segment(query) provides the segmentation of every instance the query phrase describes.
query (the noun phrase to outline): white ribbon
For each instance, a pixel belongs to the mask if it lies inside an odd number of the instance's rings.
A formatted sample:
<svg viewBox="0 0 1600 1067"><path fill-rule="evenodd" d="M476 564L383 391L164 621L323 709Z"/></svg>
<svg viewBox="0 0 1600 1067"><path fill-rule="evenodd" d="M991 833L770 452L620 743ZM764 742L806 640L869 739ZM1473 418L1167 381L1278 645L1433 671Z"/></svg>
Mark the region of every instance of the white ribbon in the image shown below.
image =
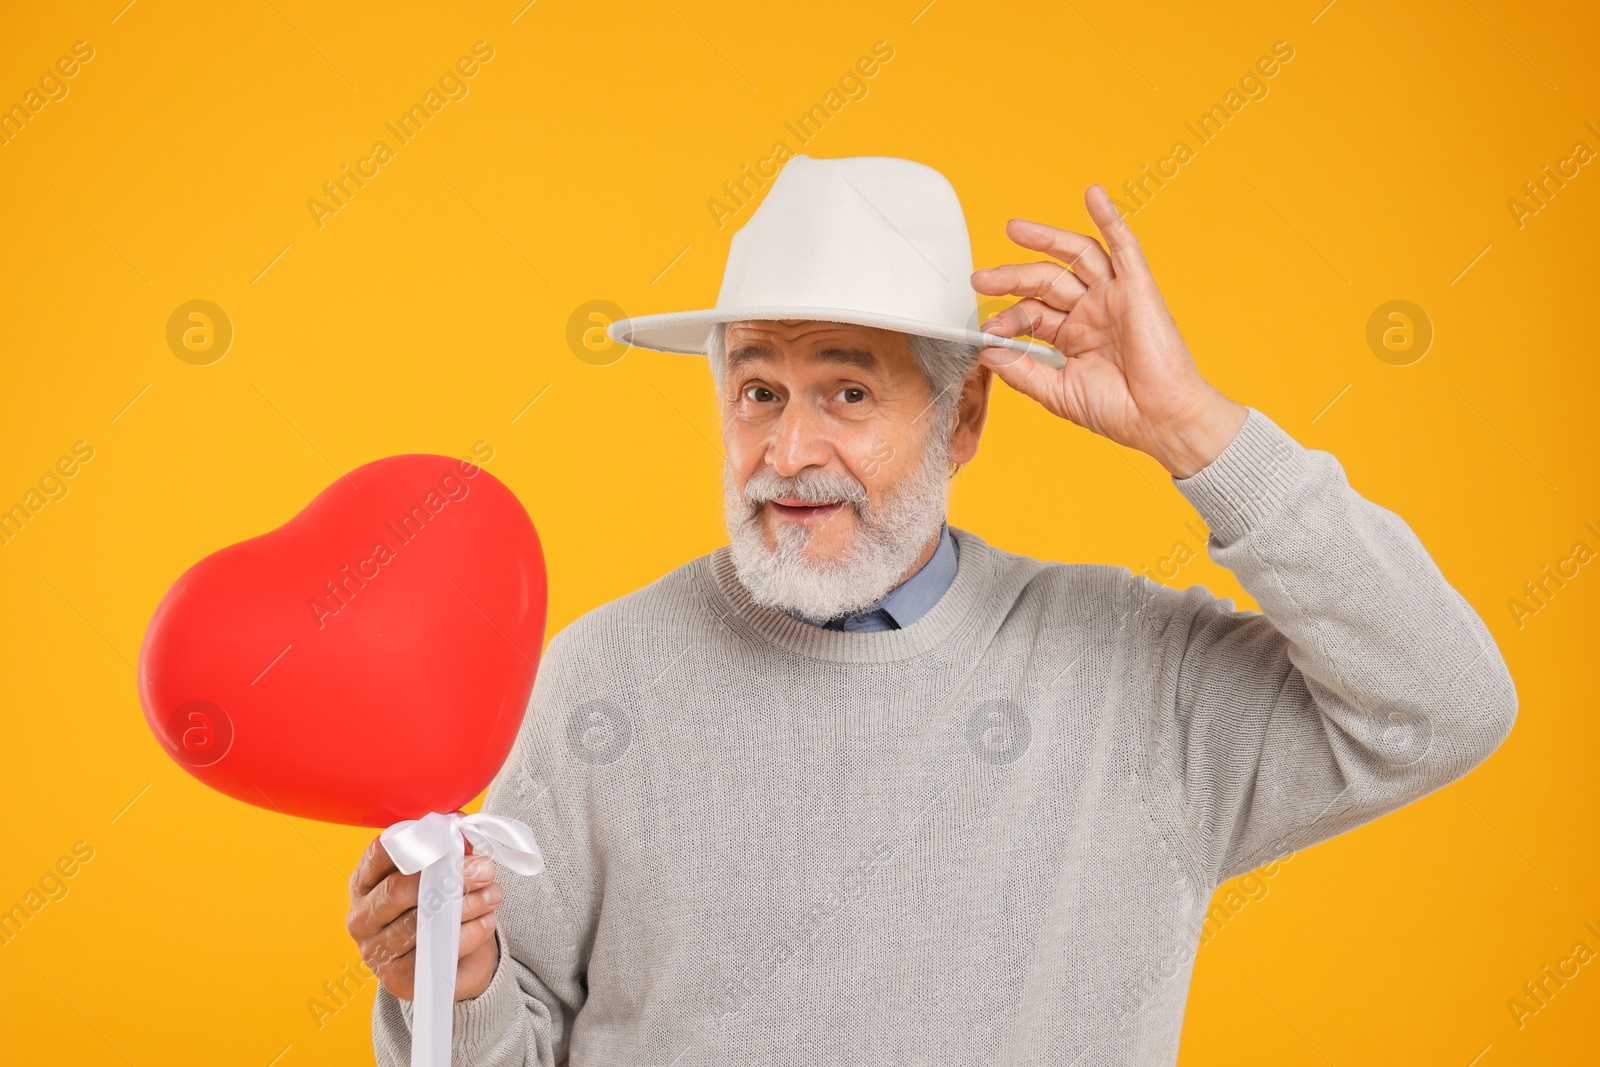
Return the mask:
<svg viewBox="0 0 1600 1067"><path fill-rule="evenodd" d="M411 1067L449 1067L464 890L465 841L470 841L476 854L482 854L520 874L531 877L544 870L544 863L530 828L519 820L482 813L464 815L433 812L418 820L400 821L381 832L382 844L403 874L420 872L412 1030Z"/></svg>

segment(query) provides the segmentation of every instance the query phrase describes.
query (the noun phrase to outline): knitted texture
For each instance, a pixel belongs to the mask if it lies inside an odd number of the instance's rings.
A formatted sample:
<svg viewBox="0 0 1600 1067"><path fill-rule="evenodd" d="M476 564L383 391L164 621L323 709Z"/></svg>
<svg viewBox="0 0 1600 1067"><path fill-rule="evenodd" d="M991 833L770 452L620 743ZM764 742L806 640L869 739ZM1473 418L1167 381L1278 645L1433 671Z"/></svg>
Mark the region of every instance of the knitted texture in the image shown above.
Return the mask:
<svg viewBox="0 0 1600 1067"><path fill-rule="evenodd" d="M1213 891L1223 881L1391 812L1463 776L1498 747L1516 719L1517 691L1483 620L1446 580L1404 520L1353 491L1334 456L1304 447L1253 407L1236 437L1210 465L1174 484L1211 528L1207 548L1262 607L1250 612L1199 587L1173 590L1116 565L1051 563L1007 552L960 528L957 578L930 611L904 630L858 633L826 630L754 603L738 582L725 546L579 618L549 642L517 746L487 793L484 809L528 822L548 864L537 878L502 875L498 968L486 992L454 1007L456 1065L1042 1065L1175 1063L1193 962ZM379 989L373 1019L378 1064L408 1064L411 1005Z"/></svg>

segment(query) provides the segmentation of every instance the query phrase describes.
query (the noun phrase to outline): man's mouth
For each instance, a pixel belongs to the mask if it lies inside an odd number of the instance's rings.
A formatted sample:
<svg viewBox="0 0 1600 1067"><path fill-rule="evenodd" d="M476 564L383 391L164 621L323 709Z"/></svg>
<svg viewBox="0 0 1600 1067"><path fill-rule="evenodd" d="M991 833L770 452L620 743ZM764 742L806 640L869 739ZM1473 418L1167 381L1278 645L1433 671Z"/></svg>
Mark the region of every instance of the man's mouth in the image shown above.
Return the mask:
<svg viewBox="0 0 1600 1067"><path fill-rule="evenodd" d="M775 516L784 521L807 522L820 520L828 518L844 506L843 502L836 501L826 502L808 502L795 497L775 498L768 502Z"/></svg>

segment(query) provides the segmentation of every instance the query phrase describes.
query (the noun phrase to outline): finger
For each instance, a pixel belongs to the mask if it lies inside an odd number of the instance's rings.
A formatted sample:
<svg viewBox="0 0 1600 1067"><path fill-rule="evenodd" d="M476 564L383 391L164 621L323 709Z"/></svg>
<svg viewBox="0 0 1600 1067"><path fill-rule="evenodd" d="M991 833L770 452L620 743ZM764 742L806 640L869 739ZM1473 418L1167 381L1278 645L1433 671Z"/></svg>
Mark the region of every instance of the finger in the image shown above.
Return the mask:
<svg viewBox="0 0 1600 1067"><path fill-rule="evenodd" d="M495 865L489 857L482 855L474 855L466 858L464 866L464 888L469 891L475 889L479 889L494 881Z"/></svg>
<svg viewBox="0 0 1600 1067"><path fill-rule="evenodd" d="M368 933L376 931L390 924L409 909L414 909L418 902L421 874L404 875L396 870L379 882L356 909L360 914L361 929Z"/></svg>
<svg viewBox="0 0 1600 1067"><path fill-rule="evenodd" d="M980 327L986 332L997 331L1007 337L1025 336L1048 339L1055 338L1062 324L1067 321L1067 312L1032 298L1026 298L1000 311Z"/></svg>
<svg viewBox="0 0 1600 1067"><path fill-rule="evenodd" d="M497 924L497 915L492 911L485 915L462 923L460 937L459 957L465 957L480 948L492 937Z"/></svg>
<svg viewBox="0 0 1600 1067"><path fill-rule="evenodd" d="M470 953L462 956L457 968L455 997L457 1001L481 996L491 983L499 962L499 951L494 934L491 932L482 945Z"/></svg>
<svg viewBox="0 0 1600 1067"><path fill-rule="evenodd" d="M972 277L972 286L976 291L989 295L1013 295L1037 298L1063 311L1070 311L1087 289L1085 283L1063 265L1052 261L1030 264L1012 264L976 271Z"/></svg>
<svg viewBox="0 0 1600 1067"><path fill-rule="evenodd" d="M467 894L463 900L463 921L477 918L494 910L504 897L502 887L497 883L492 882L484 888Z"/></svg>
<svg viewBox="0 0 1600 1067"><path fill-rule="evenodd" d="M1062 372L1041 363L1025 353L1005 347L985 347L978 352L979 363L991 368L1007 385L1028 396L1049 406L1049 399L1053 396ZM991 331L1006 335L1004 330Z"/></svg>
<svg viewBox="0 0 1600 1067"><path fill-rule="evenodd" d="M1086 235L1023 219L1012 219L1007 224L1007 234L1015 243L1034 250L1045 252L1063 261L1081 278L1089 284L1112 279L1113 273L1111 261L1098 241Z"/></svg>
<svg viewBox="0 0 1600 1067"><path fill-rule="evenodd" d="M363 959L372 971L398 960L415 950L416 945L418 913L417 908L412 908L362 942ZM493 918L495 908L502 899L503 891L497 883L491 883L483 889L468 894L463 898L462 923L463 939L466 939L469 927L478 926L485 917ZM491 931L497 923L496 919L488 925Z"/></svg>
<svg viewBox="0 0 1600 1067"><path fill-rule="evenodd" d="M415 966L416 958L414 954L408 954L389 963L370 968L378 977L381 985L397 998L409 1001L413 999L415 988Z"/></svg>
<svg viewBox="0 0 1600 1067"><path fill-rule="evenodd" d="M387 966L414 951L416 947L418 912L413 908L360 942L364 962L372 969Z"/></svg>
<svg viewBox="0 0 1600 1067"><path fill-rule="evenodd" d="M1138 241L1111 201L1103 187L1095 183L1086 193L1086 205L1108 248L1112 265L1117 276L1149 276L1149 269Z"/></svg>
<svg viewBox="0 0 1600 1067"><path fill-rule="evenodd" d="M381 843L381 835L371 842L363 854L351 879L351 888L352 896L364 896L391 872L397 870L397 866Z"/></svg>

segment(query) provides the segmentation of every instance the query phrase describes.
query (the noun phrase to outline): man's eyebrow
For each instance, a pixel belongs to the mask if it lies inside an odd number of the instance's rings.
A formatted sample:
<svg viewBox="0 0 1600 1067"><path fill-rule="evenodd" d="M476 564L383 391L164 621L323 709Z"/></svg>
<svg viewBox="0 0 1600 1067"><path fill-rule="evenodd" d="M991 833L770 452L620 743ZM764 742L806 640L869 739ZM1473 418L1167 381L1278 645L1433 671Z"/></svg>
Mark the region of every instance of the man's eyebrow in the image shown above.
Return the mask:
<svg viewBox="0 0 1600 1067"><path fill-rule="evenodd" d="M833 347L817 351L816 357L826 362L850 365L869 371L876 371L882 369L882 363L874 353L866 349ZM770 358L773 353L771 347L760 343L750 343L736 349L727 356L727 368L732 368L761 359Z"/></svg>
<svg viewBox="0 0 1600 1067"><path fill-rule="evenodd" d="M726 365L730 370L743 364L765 358L769 358L772 354L770 347L763 344L753 343L741 346L728 354L726 360Z"/></svg>
<svg viewBox="0 0 1600 1067"><path fill-rule="evenodd" d="M878 371L882 366L877 356L870 351L858 348L829 348L819 352L817 356L826 361L852 365L868 371Z"/></svg>

